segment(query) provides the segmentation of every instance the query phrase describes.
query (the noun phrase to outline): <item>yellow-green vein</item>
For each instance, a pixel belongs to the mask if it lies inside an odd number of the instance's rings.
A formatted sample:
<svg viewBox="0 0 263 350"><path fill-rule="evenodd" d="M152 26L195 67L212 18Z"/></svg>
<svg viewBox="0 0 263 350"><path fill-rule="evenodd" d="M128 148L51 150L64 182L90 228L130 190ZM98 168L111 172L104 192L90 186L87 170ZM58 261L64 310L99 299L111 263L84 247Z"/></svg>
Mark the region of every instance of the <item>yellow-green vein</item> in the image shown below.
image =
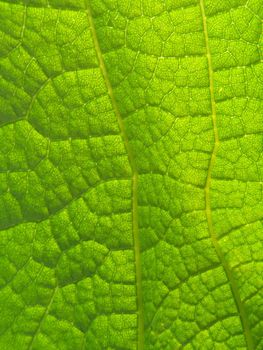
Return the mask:
<svg viewBox="0 0 263 350"><path fill-rule="evenodd" d="M243 329L248 349L253 350L254 346L245 309L240 296L238 287L236 281L220 247L214 228L212 219L211 202L211 186L212 170L214 166L216 158L217 153L219 148L219 138L217 126L216 107L214 91L214 84L212 63L211 54L210 50L206 16L205 9L204 0L200 0L200 6L202 18L206 49L206 53L208 65L209 82L211 101L212 119L214 135L214 145L209 165L205 188L206 218L207 216L208 227L212 242L218 257L221 262L224 269L231 288L232 293L235 301Z"/></svg>
<svg viewBox="0 0 263 350"><path fill-rule="evenodd" d="M28 350L34 349L33 348L33 346L36 339L40 331L41 327L49 313L51 307L53 303L55 296L56 293L58 289L58 285L57 284L53 291L50 298L49 303L48 303L42 316L38 326L29 344Z"/></svg>
<svg viewBox="0 0 263 350"><path fill-rule="evenodd" d="M102 72L111 102L119 125L120 133L124 143L128 157L132 172L132 220L133 234L134 246L136 278L137 301L138 317L138 350L142 350L144 346L144 319L143 310L142 287L141 259L140 250L140 246L138 224L138 174L132 149L129 142L125 128L124 122L119 110L113 91L113 89L108 74L104 61L102 53L98 39L90 5L88 0L85 1L88 19L97 56L101 72Z"/></svg>

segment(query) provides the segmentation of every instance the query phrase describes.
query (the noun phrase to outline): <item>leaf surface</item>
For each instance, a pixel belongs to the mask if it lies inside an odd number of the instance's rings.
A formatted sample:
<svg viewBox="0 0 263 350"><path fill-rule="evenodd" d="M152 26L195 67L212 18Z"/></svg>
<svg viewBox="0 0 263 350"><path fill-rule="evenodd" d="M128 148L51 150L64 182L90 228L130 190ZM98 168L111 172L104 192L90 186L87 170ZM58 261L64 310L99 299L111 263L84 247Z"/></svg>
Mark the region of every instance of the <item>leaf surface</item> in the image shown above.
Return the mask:
<svg viewBox="0 0 263 350"><path fill-rule="evenodd" d="M263 125L262 0L165 0L1 0L0 5L0 230L0 349L7 350L111 350L238 349L263 350L263 207L262 198L263 160Z"/></svg>

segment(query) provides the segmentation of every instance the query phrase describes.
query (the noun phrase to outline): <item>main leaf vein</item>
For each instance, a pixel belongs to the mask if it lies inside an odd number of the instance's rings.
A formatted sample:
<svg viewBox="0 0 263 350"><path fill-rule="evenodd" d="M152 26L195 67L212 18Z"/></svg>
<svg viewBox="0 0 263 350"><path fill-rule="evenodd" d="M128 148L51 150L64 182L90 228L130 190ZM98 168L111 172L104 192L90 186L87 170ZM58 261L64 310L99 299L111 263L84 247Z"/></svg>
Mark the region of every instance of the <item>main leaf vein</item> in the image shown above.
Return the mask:
<svg viewBox="0 0 263 350"><path fill-rule="evenodd" d="M217 125L216 109L216 105L214 91L214 83L212 62L209 44L209 40L206 17L204 0L200 0L200 7L202 18L205 41L207 61L208 65L209 83L211 102L212 119L214 135L214 145L209 164L207 177L205 185L205 208L208 226L208 228L213 246L220 261L223 267L231 289L233 297L235 301L238 312L244 332L245 339L249 350L253 350L254 346L245 309L240 296L238 287L234 276L225 258L218 241L216 233L213 226L211 202L211 189L212 171L215 164L217 152L218 152L220 143Z"/></svg>
<svg viewBox="0 0 263 350"><path fill-rule="evenodd" d="M142 285L141 259L138 223L138 173L132 149L129 142L122 116L121 115L114 95L113 90L108 74L104 61L103 55L100 46L92 14L92 11L88 0L85 1L86 6L86 10L93 40L101 72L105 81L109 96L111 100L113 109L116 115L122 139L125 147L132 172L132 226L134 246L135 261L136 283L137 302L138 320L138 350L143 350L144 346L144 321L143 308Z"/></svg>

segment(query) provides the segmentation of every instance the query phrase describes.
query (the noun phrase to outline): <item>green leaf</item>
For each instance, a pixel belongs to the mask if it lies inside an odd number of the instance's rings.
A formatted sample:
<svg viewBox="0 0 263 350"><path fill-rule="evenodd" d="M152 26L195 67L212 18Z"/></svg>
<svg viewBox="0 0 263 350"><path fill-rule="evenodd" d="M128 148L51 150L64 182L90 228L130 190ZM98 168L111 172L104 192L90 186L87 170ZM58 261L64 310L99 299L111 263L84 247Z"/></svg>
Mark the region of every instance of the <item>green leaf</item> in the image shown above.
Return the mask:
<svg viewBox="0 0 263 350"><path fill-rule="evenodd" d="M263 350L263 156L263 83L262 32L263 0L1 0L0 5L0 236L0 350L176 350L182 349L221 350Z"/></svg>

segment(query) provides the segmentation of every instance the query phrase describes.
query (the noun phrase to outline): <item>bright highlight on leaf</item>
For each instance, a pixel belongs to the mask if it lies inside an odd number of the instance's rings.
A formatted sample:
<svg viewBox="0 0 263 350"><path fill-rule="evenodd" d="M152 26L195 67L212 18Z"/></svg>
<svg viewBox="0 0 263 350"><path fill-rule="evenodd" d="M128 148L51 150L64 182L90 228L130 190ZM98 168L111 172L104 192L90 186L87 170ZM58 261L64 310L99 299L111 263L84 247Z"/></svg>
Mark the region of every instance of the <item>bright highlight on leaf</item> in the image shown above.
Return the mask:
<svg viewBox="0 0 263 350"><path fill-rule="evenodd" d="M0 350L13 350L263 350L263 34L262 30L263 0L0 0L0 7L0 269Z"/></svg>

